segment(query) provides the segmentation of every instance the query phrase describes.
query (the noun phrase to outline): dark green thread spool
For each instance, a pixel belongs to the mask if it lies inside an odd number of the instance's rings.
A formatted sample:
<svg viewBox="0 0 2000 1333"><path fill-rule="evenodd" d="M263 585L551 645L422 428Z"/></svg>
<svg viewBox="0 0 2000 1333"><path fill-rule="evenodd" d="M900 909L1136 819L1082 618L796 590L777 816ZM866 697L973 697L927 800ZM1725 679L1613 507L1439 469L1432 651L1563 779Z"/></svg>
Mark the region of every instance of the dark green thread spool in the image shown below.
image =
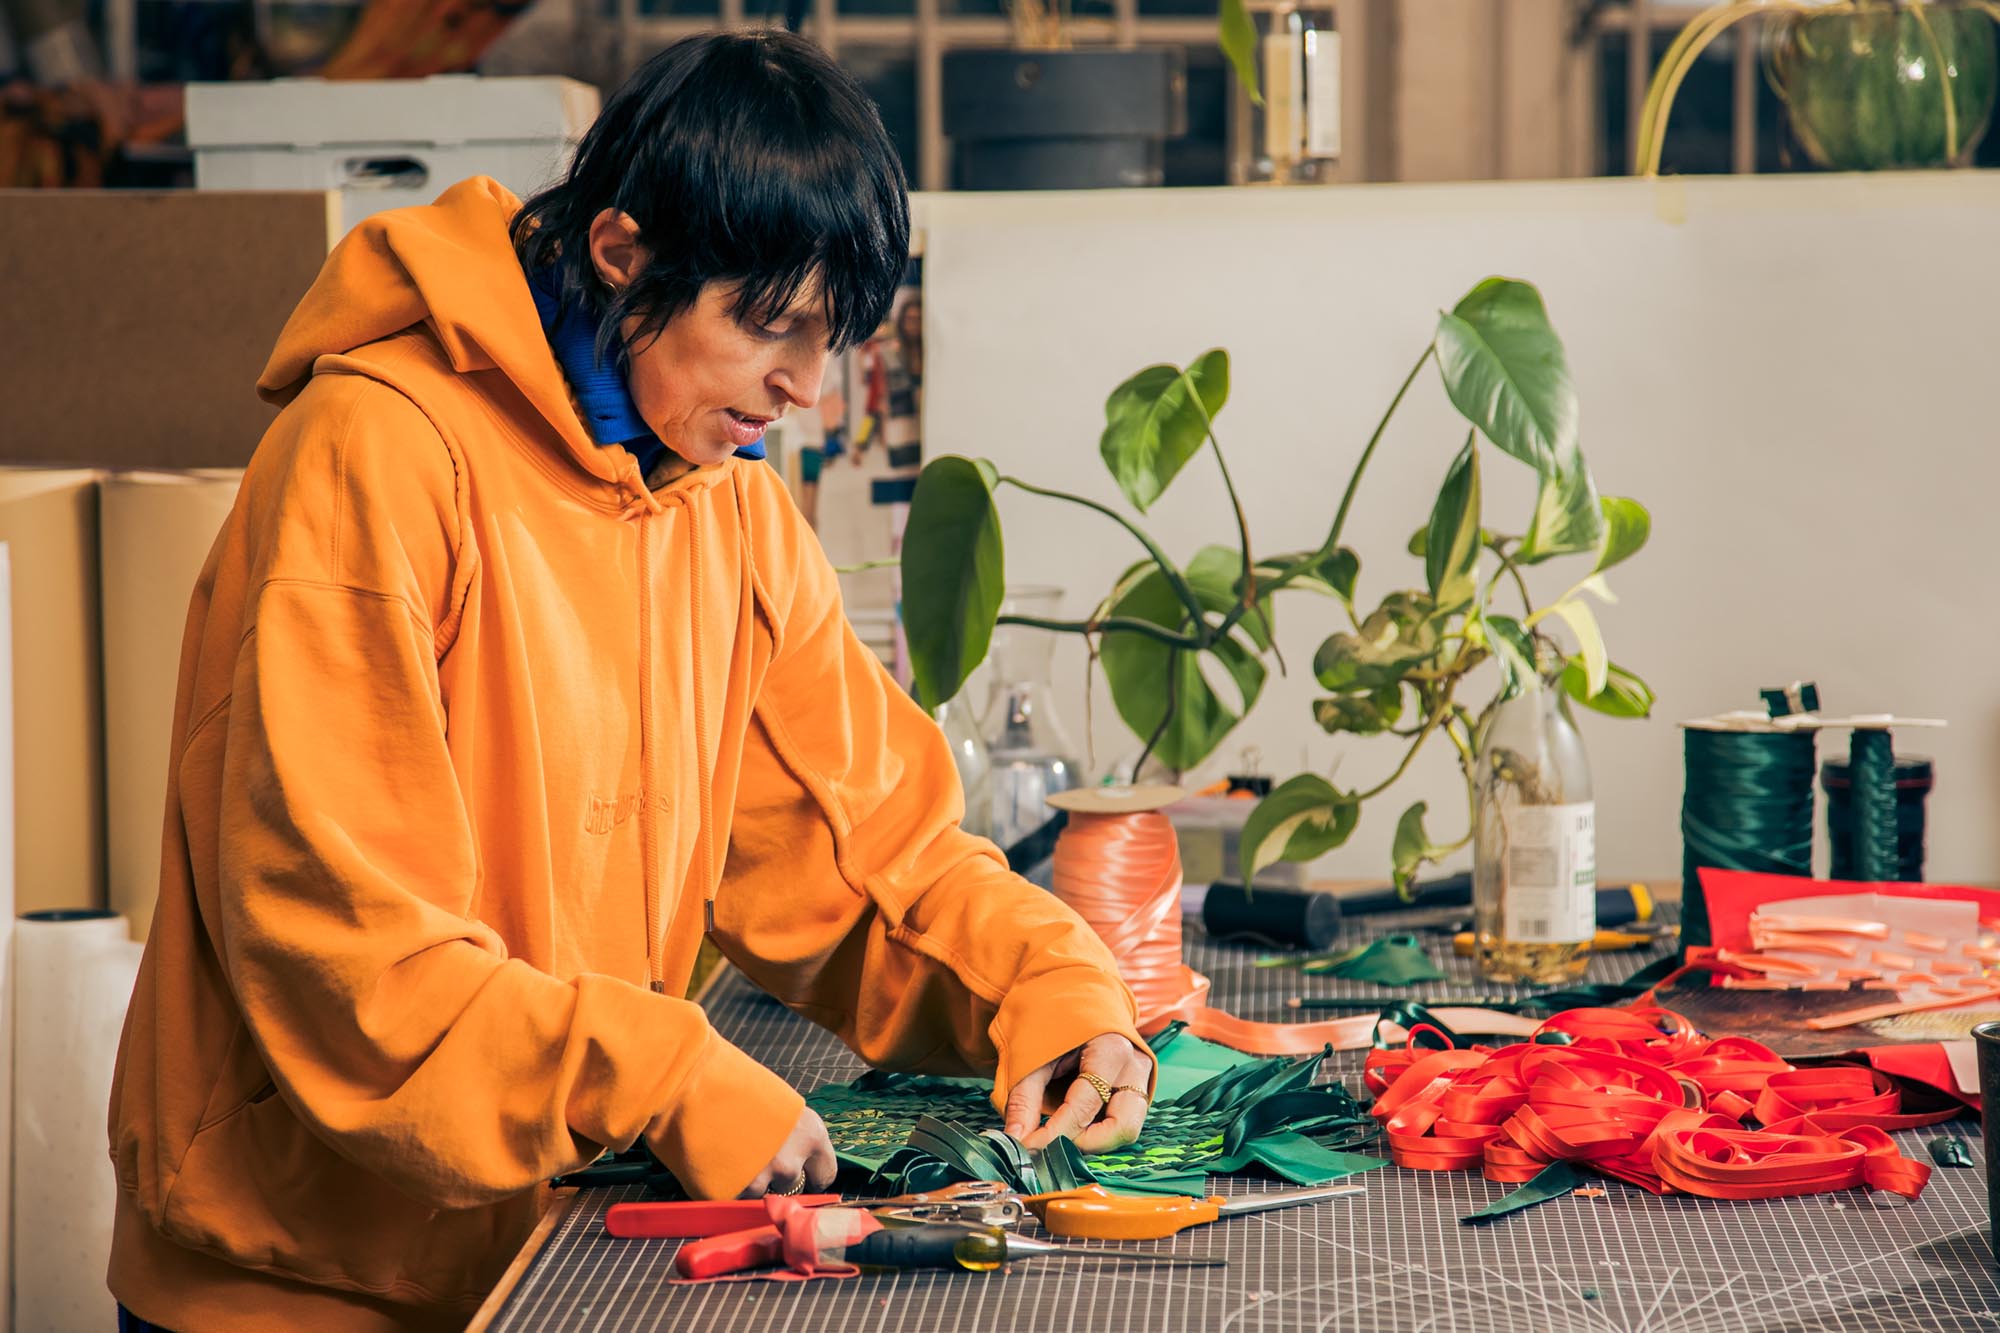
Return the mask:
<svg viewBox="0 0 2000 1333"><path fill-rule="evenodd" d="M1925 856L1926 800L1934 784L1933 761L1919 756L1894 757L1890 790L1894 849L1885 873L1864 873L1856 854L1854 778L1850 761L1829 758L1821 766L1820 781L1827 798L1827 826L1831 851L1830 876L1836 880L1922 882ZM1878 833L1871 829L1868 845L1874 846ZM1871 734L1887 737L1885 733L1857 732L1855 738Z"/></svg>
<svg viewBox="0 0 2000 1333"><path fill-rule="evenodd" d="M1706 946L1712 939L1698 869L1708 867L1802 876L1811 876L1814 816L1815 734L1810 728L1786 731L1715 729L1691 723L1683 729L1686 781L1683 809L1683 940L1689 946Z"/></svg>

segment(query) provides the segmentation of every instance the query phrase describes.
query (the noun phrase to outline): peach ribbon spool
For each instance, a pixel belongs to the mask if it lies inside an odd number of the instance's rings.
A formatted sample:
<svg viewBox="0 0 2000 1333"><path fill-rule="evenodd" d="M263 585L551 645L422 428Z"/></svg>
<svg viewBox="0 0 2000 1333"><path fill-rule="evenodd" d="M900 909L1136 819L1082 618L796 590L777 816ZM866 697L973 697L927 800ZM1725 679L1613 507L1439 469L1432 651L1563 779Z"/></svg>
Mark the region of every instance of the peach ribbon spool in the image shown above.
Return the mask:
<svg viewBox="0 0 2000 1333"><path fill-rule="evenodd" d="M1182 954L1181 866L1174 828L1161 811L1181 799L1182 790L1171 785L1072 789L1049 797L1049 804L1067 812L1070 822L1059 837L1052 862L1053 892L1093 928L1110 950L1137 1003L1139 1030L1149 1035L1178 1019L1195 1035L1252 1054L1314 1055L1328 1047L1359 1050L1372 1044L1378 1023L1374 1015L1307 1023L1269 1023L1241 1019L1209 1005L1210 979L1186 966ZM1466 1021L1469 1030L1500 1031L1509 1016L1478 1010L1439 1011L1444 1021Z"/></svg>

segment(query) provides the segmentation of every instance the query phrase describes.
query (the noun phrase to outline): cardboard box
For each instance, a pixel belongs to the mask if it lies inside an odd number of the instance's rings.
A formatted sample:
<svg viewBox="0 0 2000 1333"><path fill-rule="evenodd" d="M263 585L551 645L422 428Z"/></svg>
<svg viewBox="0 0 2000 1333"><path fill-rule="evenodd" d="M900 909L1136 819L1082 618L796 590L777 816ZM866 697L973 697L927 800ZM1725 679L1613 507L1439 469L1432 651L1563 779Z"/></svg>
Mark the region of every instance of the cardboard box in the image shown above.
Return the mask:
<svg viewBox="0 0 2000 1333"><path fill-rule="evenodd" d="M186 95L188 143L193 150L198 190L339 190L343 231L375 212L429 202L460 179L486 174L524 197L555 179L599 110L599 93L591 85L556 77L487 78L470 74L373 81L290 79L189 85Z"/></svg>
<svg viewBox="0 0 2000 1333"><path fill-rule="evenodd" d="M172 728L187 615L194 585L235 502L242 472L222 469L200 472L136 472L107 475L100 484L100 561L104 712L104 769L109 907L128 918L135 938L146 938L158 892Z"/></svg>
<svg viewBox="0 0 2000 1333"><path fill-rule="evenodd" d="M5 292L8 332L0 358L0 462L158 468L241 467L275 415L254 388L282 326L321 268L338 232L336 196L326 192L233 194L61 191L0 192L0 292Z"/></svg>

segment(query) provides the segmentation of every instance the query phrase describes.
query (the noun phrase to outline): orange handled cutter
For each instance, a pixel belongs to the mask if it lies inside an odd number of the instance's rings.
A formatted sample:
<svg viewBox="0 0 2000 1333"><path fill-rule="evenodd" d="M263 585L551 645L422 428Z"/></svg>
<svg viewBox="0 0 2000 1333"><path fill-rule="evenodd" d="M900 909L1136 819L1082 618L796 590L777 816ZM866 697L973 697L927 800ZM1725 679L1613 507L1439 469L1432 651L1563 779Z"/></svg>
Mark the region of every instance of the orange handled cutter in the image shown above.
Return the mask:
<svg viewBox="0 0 2000 1333"><path fill-rule="evenodd" d="M1213 1196L1201 1199L1184 1196L1113 1196L1097 1185L1023 1200L1049 1233L1057 1236L1101 1240L1163 1239L1192 1226L1214 1222L1221 1218L1297 1206L1366 1194L1366 1186L1347 1184L1231 1197Z"/></svg>

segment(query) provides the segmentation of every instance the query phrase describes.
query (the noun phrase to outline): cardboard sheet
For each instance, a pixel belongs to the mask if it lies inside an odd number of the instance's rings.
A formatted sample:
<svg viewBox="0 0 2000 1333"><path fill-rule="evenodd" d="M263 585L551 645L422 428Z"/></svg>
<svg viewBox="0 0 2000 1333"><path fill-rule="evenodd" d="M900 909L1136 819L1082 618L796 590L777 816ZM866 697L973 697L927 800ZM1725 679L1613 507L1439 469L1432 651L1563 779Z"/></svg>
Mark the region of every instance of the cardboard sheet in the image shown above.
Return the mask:
<svg viewBox="0 0 2000 1333"><path fill-rule="evenodd" d="M0 433L0 459L17 463L131 467L232 467L244 465L275 413L256 396L255 383L286 320L321 268L335 236L338 195L326 192L177 192L33 190L0 192L0 282L10 324L20 330L0 359L0 402L7 404L7 429Z"/></svg>
<svg viewBox="0 0 2000 1333"><path fill-rule="evenodd" d="M242 481L240 470L116 473L104 479L99 495L104 681L104 742L109 904L127 917L137 938L145 938L156 899L173 716L186 616L192 591Z"/></svg>

